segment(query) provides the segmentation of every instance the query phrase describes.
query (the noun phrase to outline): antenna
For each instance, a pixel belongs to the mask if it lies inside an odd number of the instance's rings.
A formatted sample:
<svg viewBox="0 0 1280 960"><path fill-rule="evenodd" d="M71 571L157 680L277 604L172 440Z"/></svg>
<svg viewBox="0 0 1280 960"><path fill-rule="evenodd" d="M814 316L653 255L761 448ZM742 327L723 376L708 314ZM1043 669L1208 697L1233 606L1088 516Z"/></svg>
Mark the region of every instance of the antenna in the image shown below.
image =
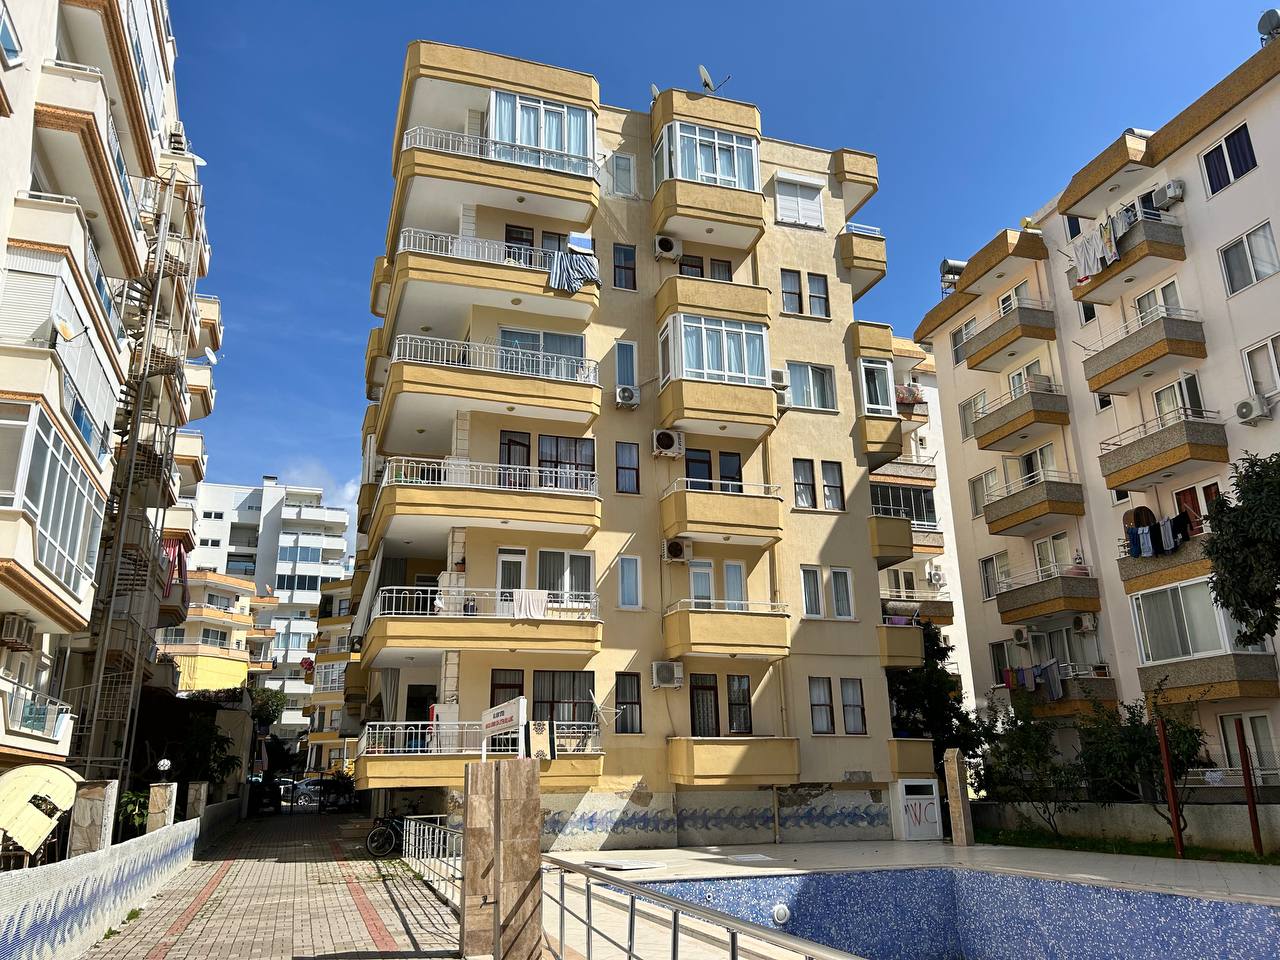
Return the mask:
<svg viewBox="0 0 1280 960"><path fill-rule="evenodd" d="M656 101L660 95L660 91L657 85L651 82L650 87L651 100Z"/></svg>
<svg viewBox="0 0 1280 960"><path fill-rule="evenodd" d="M214 351L210 348L206 347L204 351L204 356L211 367L218 363L218 359Z"/></svg>
<svg viewBox="0 0 1280 960"><path fill-rule="evenodd" d="M713 95L731 79L731 75L727 75L717 84L713 82L711 75L704 65L699 64L698 69L701 85L706 92Z"/></svg>

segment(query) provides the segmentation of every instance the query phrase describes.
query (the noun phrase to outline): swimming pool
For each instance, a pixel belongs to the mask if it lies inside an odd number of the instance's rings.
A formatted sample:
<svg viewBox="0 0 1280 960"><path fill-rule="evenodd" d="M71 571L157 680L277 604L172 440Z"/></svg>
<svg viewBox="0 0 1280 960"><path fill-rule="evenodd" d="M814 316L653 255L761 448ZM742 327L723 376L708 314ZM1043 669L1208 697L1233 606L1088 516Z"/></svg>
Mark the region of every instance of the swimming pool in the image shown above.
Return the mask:
<svg viewBox="0 0 1280 960"><path fill-rule="evenodd" d="M944 867L778 875L644 883L659 892L873 960L1268 960L1280 957L1280 908L1252 903L1214 900L1006 873ZM773 907L780 902L790 908L790 918L781 926L773 921Z"/></svg>

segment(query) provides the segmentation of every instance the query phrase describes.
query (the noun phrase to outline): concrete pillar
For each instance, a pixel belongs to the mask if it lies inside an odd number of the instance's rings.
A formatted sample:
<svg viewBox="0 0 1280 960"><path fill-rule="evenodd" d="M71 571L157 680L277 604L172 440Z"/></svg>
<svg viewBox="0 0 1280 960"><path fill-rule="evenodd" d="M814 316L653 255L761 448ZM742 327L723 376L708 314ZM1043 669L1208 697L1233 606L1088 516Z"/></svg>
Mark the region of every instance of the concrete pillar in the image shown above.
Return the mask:
<svg viewBox="0 0 1280 960"><path fill-rule="evenodd" d="M188 784L186 812L187 819L200 819L208 803L209 787L208 781L193 781Z"/></svg>
<svg viewBox="0 0 1280 960"><path fill-rule="evenodd" d="M107 848L111 845L118 791L118 780L95 780L78 782L70 822L68 856L73 857Z"/></svg>
<svg viewBox="0 0 1280 960"><path fill-rule="evenodd" d="M175 815L177 792L177 784L172 782L153 784L150 789L148 808L147 833L151 833L164 827L173 824Z"/></svg>
<svg viewBox="0 0 1280 960"><path fill-rule="evenodd" d="M968 786L967 771L960 751L955 748L944 751L944 764L950 819L952 831L952 842L954 846L970 846L974 844L974 834Z"/></svg>

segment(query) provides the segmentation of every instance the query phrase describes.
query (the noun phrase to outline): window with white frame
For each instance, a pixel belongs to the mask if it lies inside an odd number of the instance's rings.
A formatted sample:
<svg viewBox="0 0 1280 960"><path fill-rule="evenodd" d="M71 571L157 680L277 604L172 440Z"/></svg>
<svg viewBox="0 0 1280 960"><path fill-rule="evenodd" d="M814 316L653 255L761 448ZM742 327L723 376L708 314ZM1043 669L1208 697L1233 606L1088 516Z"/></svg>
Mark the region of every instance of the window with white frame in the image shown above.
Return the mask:
<svg viewBox="0 0 1280 960"><path fill-rule="evenodd" d="M1255 394L1270 397L1280 392L1280 334L1245 349L1243 353L1245 369Z"/></svg>
<svg viewBox="0 0 1280 960"><path fill-rule="evenodd" d="M815 180L800 177L780 171L775 176L776 208L776 218L779 223L822 228L823 224L822 193L822 184Z"/></svg>
<svg viewBox="0 0 1280 960"><path fill-rule="evenodd" d="M211 628L203 628L201 634L201 638L200 642L205 645L210 645L220 647L227 647L227 631Z"/></svg>
<svg viewBox="0 0 1280 960"><path fill-rule="evenodd" d="M1001 584L1009 579L1009 562L1007 552L1003 551L995 555L980 559L980 575L983 599L988 600L994 598L1000 588Z"/></svg>
<svg viewBox="0 0 1280 960"><path fill-rule="evenodd" d="M848 568L832 567L831 572L831 581L833 602L832 613L836 619L853 619L853 611L852 575Z"/></svg>
<svg viewBox="0 0 1280 960"><path fill-rule="evenodd" d="M589 110L535 97L501 91L493 91L489 111L489 137L498 142L494 148L494 159L588 176L594 174L595 115Z"/></svg>
<svg viewBox="0 0 1280 960"><path fill-rule="evenodd" d="M1003 675L1005 670L1014 668L1018 661L1017 648L1013 640L1009 639L994 641L989 644L990 657L995 681L998 685L1003 684L1004 680Z"/></svg>
<svg viewBox="0 0 1280 960"><path fill-rule="evenodd" d="M962 402L959 406L959 411L962 439L971 439L974 434L974 423L985 405L986 399L984 390Z"/></svg>
<svg viewBox="0 0 1280 960"><path fill-rule="evenodd" d="M637 386L636 344L631 341L617 340L615 346L616 384L620 386Z"/></svg>
<svg viewBox="0 0 1280 960"><path fill-rule="evenodd" d="M553 603L584 603L594 592L593 555L588 553L576 553L557 550L539 550L537 556L537 577L538 589L549 592Z"/></svg>
<svg viewBox="0 0 1280 960"><path fill-rule="evenodd" d="M787 366L790 385L790 405L794 407L825 410L837 410L836 403L833 368L827 366L788 361Z"/></svg>
<svg viewBox="0 0 1280 960"><path fill-rule="evenodd" d="M822 586L822 575L821 568L817 566L801 566L803 605L803 615L808 618L819 618L823 617Z"/></svg>
<svg viewBox="0 0 1280 960"><path fill-rule="evenodd" d="M0 0L0 57L8 69L14 67L22 63L22 44L18 36L12 17L4 0Z"/></svg>
<svg viewBox="0 0 1280 960"><path fill-rule="evenodd" d="M22 457L31 411L31 405L0 402L0 507L10 507L15 504L19 486L19 473L22 463Z"/></svg>
<svg viewBox="0 0 1280 960"><path fill-rule="evenodd" d="M957 366L964 360L964 343L973 336L976 331L977 318L975 317L967 320L951 332L950 337L952 350L953 364Z"/></svg>
<svg viewBox="0 0 1280 960"><path fill-rule="evenodd" d="M1213 604L1208 579L1202 579L1136 594L1131 598L1132 610L1141 656L1144 664L1249 649L1234 642L1241 628L1222 610Z"/></svg>
<svg viewBox="0 0 1280 960"><path fill-rule="evenodd" d="M659 337L660 373L663 385L671 379L692 379L764 387L770 384L768 346L765 325L677 313L665 322Z"/></svg>
<svg viewBox="0 0 1280 960"><path fill-rule="evenodd" d="M896 408L892 372L892 360L877 358L860 358L863 386L863 395L864 413L869 415L896 416Z"/></svg>
<svg viewBox="0 0 1280 960"><path fill-rule="evenodd" d="M1029 282L1024 280L1020 282L1011 290L1001 295L999 299L999 307L1001 315L1007 314L1020 305L1020 302L1029 299Z"/></svg>
<svg viewBox="0 0 1280 960"><path fill-rule="evenodd" d="M844 733L848 735L863 735L867 733L865 704L864 704L862 680L858 678L841 678L840 683Z"/></svg>
<svg viewBox="0 0 1280 960"><path fill-rule="evenodd" d="M620 556L618 565L619 575L619 590L618 605L620 609L636 610L641 608L641 562L639 557L633 556Z"/></svg>
<svg viewBox="0 0 1280 960"><path fill-rule="evenodd" d="M1180 307L1180 299L1177 286L1176 278L1172 278L1159 286L1136 297L1134 302L1135 312L1140 316L1154 315L1158 307L1175 308Z"/></svg>
<svg viewBox="0 0 1280 960"><path fill-rule="evenodd" d="M993 468L976 477L969 479L969 485L972 513L974 517L983 515L985 505L990 494L999 485L998 471Z"/></svg>
<svg viewBox="0 0 1280 960"><path fill-rule="evenodd" d="M610 191L614 196L630 198L637 195L635 168L635 156L629 153L615 152L610 158L608 163Z"/></svg>
<svg viewBox="0 0 1280 960"><path fill-rule="evenodd" d="M1247 124L1242 124L1201 155L1209 195L1213 196L1258 165Z"/></svg>
<svg viewBox="0 0 1280 960"><path fill-rule="evenodd" d="M655 143L654 156L655 186L668 179L682 179L753 191L758 190L758 142L753 138L708 127L676 121L666 125Z"/></svg>
<svg viewBox="0 0 1280 960"><path fill-rule="evenodd" d="M1227 293L1232 295L1280 271L1280 264L1270 222L1265 222L1220 249L1220 253Z"/></svg>

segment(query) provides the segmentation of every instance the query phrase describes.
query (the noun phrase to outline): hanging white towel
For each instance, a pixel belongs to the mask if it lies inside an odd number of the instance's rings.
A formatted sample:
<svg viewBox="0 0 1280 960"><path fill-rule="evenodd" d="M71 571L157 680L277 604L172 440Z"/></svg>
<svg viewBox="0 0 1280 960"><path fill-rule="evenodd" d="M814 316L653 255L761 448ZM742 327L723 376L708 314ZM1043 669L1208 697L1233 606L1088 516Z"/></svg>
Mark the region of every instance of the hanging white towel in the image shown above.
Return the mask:
<svg viewBox="0 0 1280 960"><path fill-rule="evenodd" d="M538 590L519 589L512 592L514 618L522 620L545 619L548 607L549 595L548 591Z"/></svg>

